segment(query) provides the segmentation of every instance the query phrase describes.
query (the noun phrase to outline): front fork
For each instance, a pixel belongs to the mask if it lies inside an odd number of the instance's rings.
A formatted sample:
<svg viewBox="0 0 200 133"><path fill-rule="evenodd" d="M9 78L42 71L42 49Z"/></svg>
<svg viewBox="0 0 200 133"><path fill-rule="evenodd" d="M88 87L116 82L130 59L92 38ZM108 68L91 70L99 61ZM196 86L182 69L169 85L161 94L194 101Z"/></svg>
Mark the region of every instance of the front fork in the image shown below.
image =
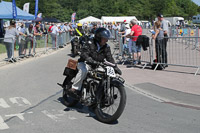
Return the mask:
<svg viewBox="0 0 200 133"><path fill-rule="evenodd" d="M105 84L104 89L105 99L108 105L110 105L114 103L113 94L114 94L114 90L112 89L111 88L111 79L108 75L107 80L107 84Z"/></svg>

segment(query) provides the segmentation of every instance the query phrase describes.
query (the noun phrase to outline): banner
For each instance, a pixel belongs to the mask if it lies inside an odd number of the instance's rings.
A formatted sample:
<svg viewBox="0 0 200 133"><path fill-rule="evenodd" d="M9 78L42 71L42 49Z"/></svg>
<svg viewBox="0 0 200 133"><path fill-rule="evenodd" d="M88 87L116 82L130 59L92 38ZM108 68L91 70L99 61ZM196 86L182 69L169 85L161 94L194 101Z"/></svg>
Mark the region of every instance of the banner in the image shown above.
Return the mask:
<svg viewBox="0 0 200 133"><path fill-rule="evenodd" d="M40 13L36 16L39 18L43 17L42 16L42 13Z"/></svg>
<svg viewBox="0 0 200 133"><path fill-rule="evenodd" d="M40 0L36 0L35 5L35 20L37 18L38 8L38 1Z"/></svg>
<svg viewBox="0 0 200 133"><path fill-rule="evenodd" d="M28 14L29 12L29 7L30 3L25 3L23 7L23 11L27 12Z"/></svg>
<svg viewBox="0 0 200 133"><path fill-rule="evenodd" d="M71 18L73 25L75 21L75 19L76 13L73 13Z"/></svg>
<svg viewBox="0 0 200 133"><path fill-rule="evenodd" d="M17 10L15 0L12 0L12 6L13 14L13 18L16 19L17 15Z"/></svg>

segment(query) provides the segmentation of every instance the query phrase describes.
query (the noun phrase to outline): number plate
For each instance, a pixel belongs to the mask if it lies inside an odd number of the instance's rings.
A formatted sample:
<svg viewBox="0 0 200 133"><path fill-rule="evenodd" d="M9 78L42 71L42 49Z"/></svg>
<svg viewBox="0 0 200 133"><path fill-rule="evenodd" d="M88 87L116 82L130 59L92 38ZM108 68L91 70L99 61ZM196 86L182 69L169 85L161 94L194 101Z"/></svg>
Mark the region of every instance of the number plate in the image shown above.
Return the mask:
<svg viewBox="0 0 200 133"><path fill-rule="evenodd" d="M116 77L115 70L114 71L113 67L108 66L106 67L107 69L107 75L111 77Z"/></svg>

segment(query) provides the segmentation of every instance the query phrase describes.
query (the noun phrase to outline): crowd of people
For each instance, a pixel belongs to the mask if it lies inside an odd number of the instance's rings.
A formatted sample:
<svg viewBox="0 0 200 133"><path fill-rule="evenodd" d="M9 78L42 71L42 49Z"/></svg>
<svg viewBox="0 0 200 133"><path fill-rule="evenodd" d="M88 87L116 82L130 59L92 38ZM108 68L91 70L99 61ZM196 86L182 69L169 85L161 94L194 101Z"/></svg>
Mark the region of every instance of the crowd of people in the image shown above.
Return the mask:
<svg viewBox="0 0 200 133"><path fill-rule="evenodd" d="M111 32L115 34L111 33L116 42L118 36L122 37L123 50L128 49L128 53L132 56L134 65L141 64L141 45L136 45L137 40L138 36L142 35L142 26L139 25L137 19L133 19L128 23L126 19L122 22L88 23L74 23L76 24L66 22L64 23L46 23L48 22L25 23L21 22L17 23L13 20L10 21L10 26L6 28L4 38L4 43L6 47L8 60L16 61L13 57L14 51L14 43L17 42L19 46L19 57L22 58L31 56L35 56L36 52L37 43L36 39L41 37L42 35L47 34L51 36L52 49L57 49L56 41L58 41L57 36L65 32L70 34L71 37L75 35L80 36L84 35L95 34L96 29L100 28L104 28ZM163 63L167 63L167 54L166 50L167 44L167 39L164 38L167 37L168 26L163 19L163 14L158 14L158 21L154 25L153 29L156 33L151 36L156 40L156 52L157 62ZM71 51L73 51L73 41L71 41L72 47ZM63 45L58 46L63 48ZM27 51L28 48L28 53Z"/></svg>

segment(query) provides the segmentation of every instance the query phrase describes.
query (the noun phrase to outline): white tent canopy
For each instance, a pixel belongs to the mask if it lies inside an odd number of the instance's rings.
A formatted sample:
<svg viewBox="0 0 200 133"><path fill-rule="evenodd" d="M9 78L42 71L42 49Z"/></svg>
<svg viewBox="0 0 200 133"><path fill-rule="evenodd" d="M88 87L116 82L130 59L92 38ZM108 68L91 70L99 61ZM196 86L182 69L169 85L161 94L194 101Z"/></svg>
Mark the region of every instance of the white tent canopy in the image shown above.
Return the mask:
<svg viewBox="0 0 200 133"><path fill-rule="evenodd" d="M89 23L94 22L103 22L101 20L92 16L89 16L83 19L79 20L79 23L83 23L81 24L86 23L91 22Z"/></svg>
<svg viewBox="0 0 200 133"><path fill-rule="evenodd" d="M136 19L136 20L138 19L134 16L115 16L117 17L109 16L103 16L101 17L102 23L107 22L113 22L111 23L116 22L123 22L125 19L128 24L132 19Z"/></svg>

